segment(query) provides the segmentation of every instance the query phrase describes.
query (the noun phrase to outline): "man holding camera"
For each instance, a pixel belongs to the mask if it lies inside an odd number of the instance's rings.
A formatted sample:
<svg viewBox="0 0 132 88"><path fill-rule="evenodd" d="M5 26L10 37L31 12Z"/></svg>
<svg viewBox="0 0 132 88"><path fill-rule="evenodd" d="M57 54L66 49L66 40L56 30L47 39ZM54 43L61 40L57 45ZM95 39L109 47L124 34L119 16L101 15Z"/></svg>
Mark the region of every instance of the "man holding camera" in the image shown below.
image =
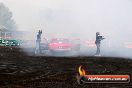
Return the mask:
<svg viewBox="0 0 132 88"><path fill-rule="evenodd" d="M101 40L106 39L102 36L101 36L99 32L96 32L96 39L95 43L97 48L96 54L94 55L99 56L100 56L100 48Z"/></svg>

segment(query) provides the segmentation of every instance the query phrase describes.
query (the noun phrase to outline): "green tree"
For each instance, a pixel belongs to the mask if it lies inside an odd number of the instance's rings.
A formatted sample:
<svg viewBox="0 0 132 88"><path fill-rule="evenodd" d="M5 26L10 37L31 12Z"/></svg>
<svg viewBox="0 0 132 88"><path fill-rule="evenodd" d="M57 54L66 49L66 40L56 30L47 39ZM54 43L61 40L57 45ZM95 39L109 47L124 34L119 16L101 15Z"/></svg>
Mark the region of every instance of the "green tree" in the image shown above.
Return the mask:
<svg viewBox="0 0 132 88"><path fill-rule="evenodd" d="M8 9L10 8L6 7L3 3L0 3L0 27L5 28L10 31L15 31L17 27L14 20L12 18L12 12Z"/></svg>

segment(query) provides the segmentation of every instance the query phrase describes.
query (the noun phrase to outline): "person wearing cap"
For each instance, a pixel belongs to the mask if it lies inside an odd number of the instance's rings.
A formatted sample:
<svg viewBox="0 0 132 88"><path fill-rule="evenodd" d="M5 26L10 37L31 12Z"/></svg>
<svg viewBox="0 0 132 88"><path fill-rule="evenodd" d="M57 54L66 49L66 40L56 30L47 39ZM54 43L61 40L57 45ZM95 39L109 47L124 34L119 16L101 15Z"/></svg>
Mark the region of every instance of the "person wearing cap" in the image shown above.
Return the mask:
<svg viewBox="0 0 132 88"><path fill-rule="evenodd" d="M95 55L100 56L100 48L101 40L105 39L102 37L104 36L101 36L99 32L96 32L96 39L95 43L97 48L96 53Z"/></svg>

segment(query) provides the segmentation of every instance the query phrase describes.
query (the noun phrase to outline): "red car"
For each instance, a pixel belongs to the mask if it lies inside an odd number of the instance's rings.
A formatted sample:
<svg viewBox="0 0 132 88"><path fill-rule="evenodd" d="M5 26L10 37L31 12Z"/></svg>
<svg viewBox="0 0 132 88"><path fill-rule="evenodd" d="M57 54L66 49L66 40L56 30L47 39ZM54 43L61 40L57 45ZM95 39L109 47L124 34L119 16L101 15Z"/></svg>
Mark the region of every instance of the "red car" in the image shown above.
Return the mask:
<svg viewBox="0 0 132 88"><path fill-rule="evenodd" d="M52 52L68 52L72 50L72 47L70 41L68 39L60 38L55 38L57 39L52 39L50 43L49 44L49 50Z"/></svg>

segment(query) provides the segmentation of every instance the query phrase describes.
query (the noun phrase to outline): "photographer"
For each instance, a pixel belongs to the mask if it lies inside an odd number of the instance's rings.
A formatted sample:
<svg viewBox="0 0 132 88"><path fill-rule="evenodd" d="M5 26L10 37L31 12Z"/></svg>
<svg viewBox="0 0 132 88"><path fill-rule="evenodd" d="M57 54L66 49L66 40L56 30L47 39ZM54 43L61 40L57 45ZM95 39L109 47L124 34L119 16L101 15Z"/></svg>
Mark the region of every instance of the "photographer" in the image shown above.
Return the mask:
<svg viewBox="0 0 132 88"><path fill-rule="evenodd" d="M99 32L96 32L96 39L95 43L97 48L96 54L94 55L100 56L100 48L101 40L105 39L103 38L105 37L101 36Z"/></svg>

